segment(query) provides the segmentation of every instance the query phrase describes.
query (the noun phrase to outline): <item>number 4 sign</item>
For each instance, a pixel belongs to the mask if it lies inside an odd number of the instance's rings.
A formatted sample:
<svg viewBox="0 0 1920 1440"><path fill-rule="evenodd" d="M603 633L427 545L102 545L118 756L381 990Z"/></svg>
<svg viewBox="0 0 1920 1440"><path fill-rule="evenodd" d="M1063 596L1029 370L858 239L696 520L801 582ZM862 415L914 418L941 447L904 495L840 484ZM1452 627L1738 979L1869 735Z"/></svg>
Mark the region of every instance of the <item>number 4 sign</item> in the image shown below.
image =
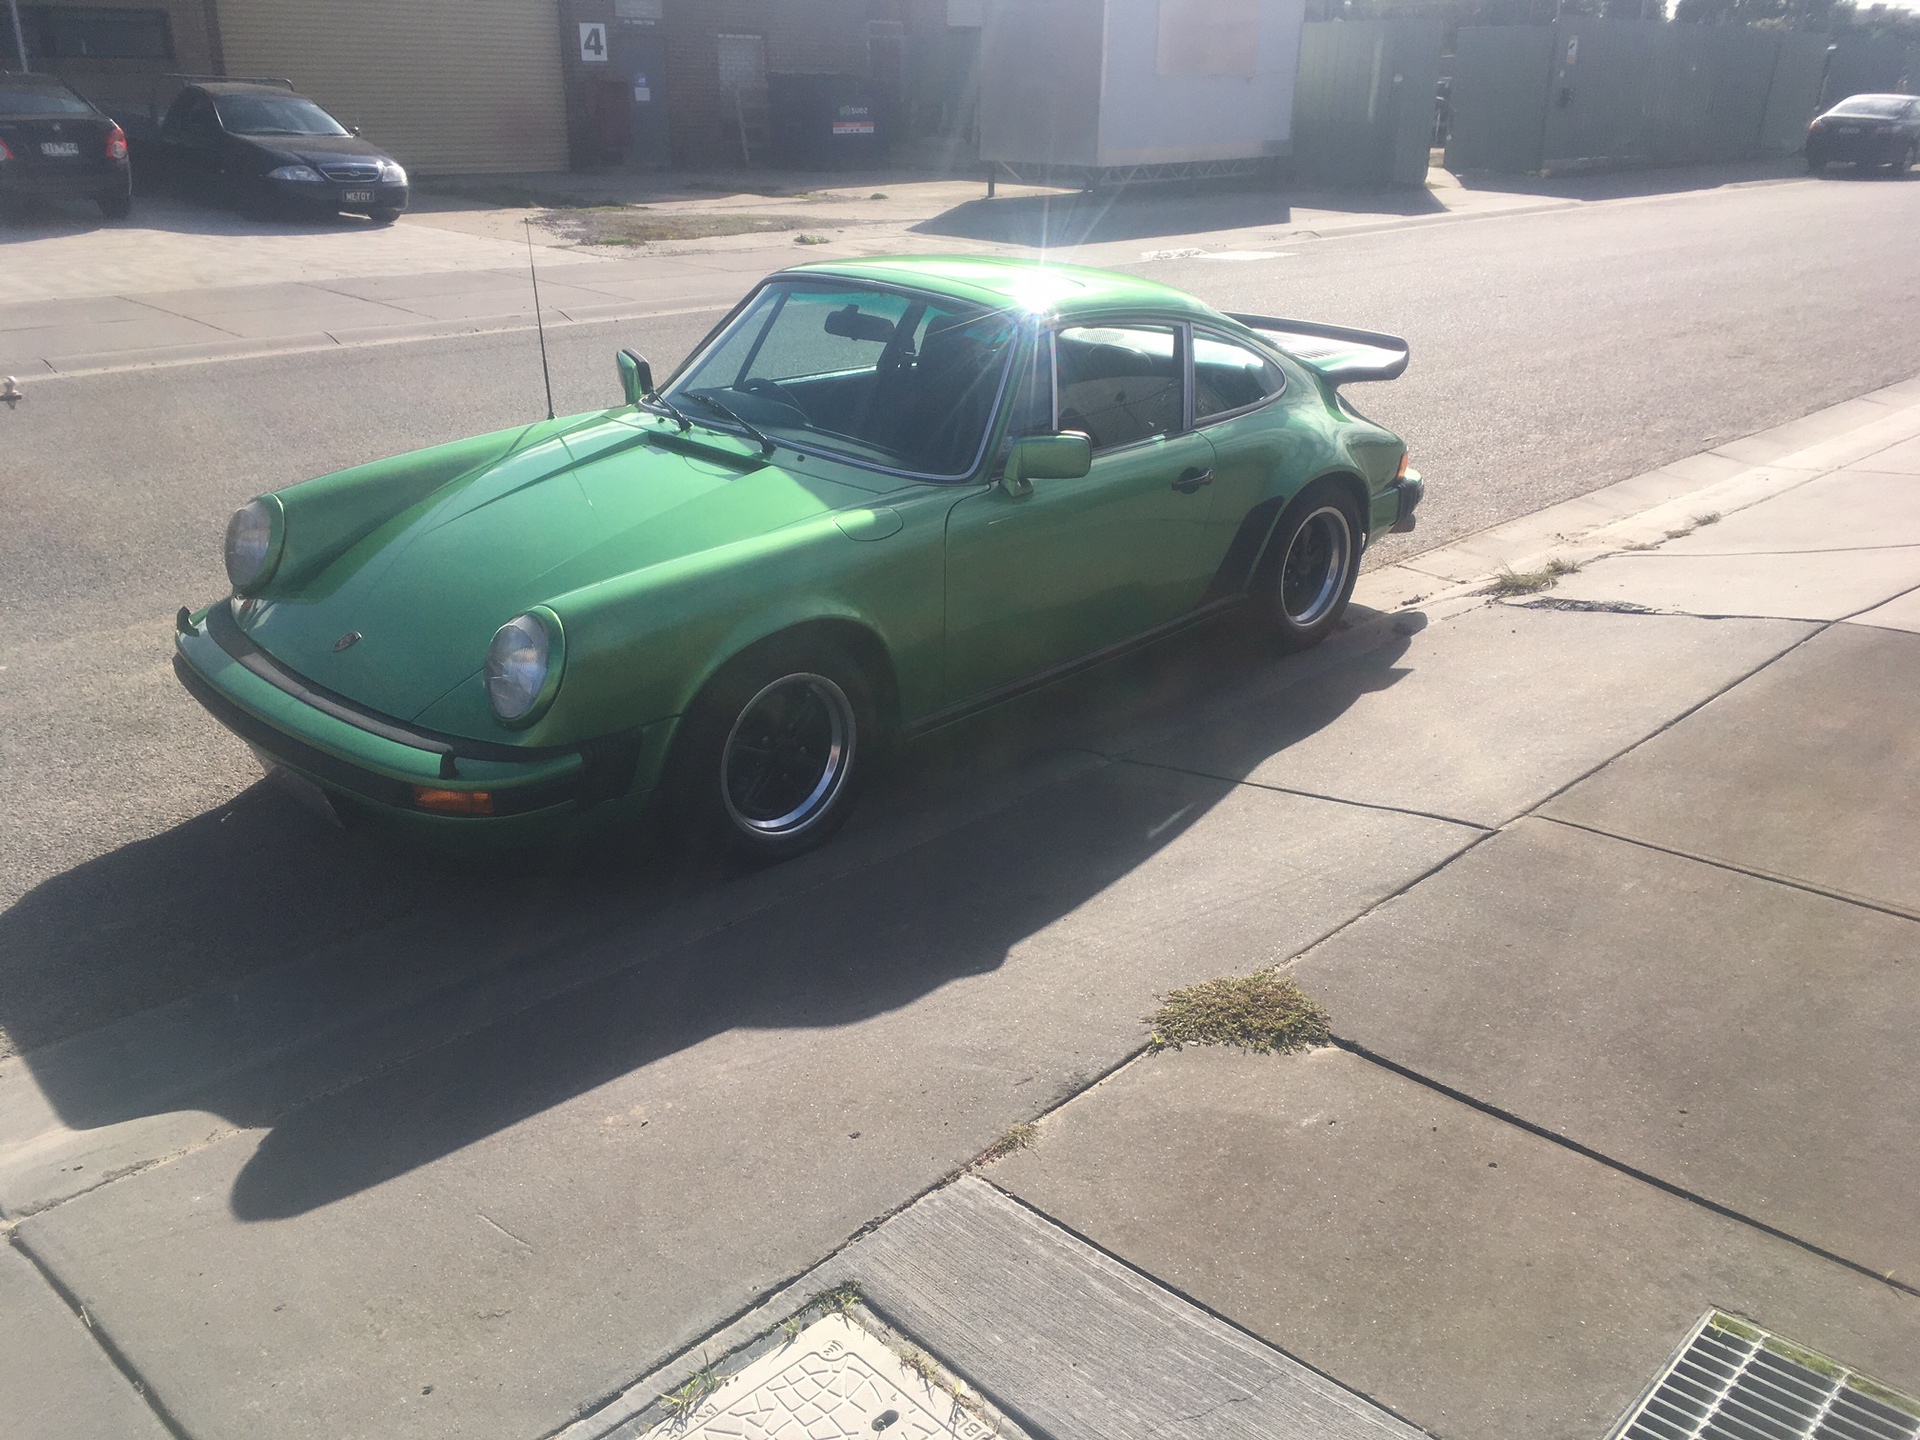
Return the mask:
<svg viewBox="0 0 1920 1440"><path fill-rule="evenodd" d="M604 62L608 58L604 23L579 23L580 59L584 62Z"/></svg>

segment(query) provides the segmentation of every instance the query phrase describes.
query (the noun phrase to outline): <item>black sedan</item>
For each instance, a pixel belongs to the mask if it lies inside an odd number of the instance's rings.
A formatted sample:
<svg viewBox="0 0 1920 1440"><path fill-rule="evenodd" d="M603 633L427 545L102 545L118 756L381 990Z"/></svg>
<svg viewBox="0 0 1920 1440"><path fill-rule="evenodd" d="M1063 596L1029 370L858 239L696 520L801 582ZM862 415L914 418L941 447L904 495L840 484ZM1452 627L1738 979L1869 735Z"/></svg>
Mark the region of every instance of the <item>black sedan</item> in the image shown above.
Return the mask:
<svg viewBox="0 0 1920 1440"><path fill-rule="evenodd" d="M182 192L211 202L233 204L256 214L334 215L344 211L368 215L378 223L390 223L407 207L409 194L407 173L395 160L339 122L311 100L273 83L209 80L183 86L158 126L155 148L163 171Z"/></svg>
<svg viewBox="0 0 1920 1440"><path fill-rule="evenodd" d="M95 202L107 218L122 218L131 212L131 185L127 141L120 126L61 81L48 75L0 72L0 199L18 197Z"/></svg>
<svg viewBox="0 0 1920 1440"><path fill-rule="evenodd" d="M1903 175L1920 162L1920 98L1901 94L1860 94L1849 97L1812 121L1804 147L1809 171L1818 174L1830 164L1852 164L1858 167L1881 166Z"/></svg>

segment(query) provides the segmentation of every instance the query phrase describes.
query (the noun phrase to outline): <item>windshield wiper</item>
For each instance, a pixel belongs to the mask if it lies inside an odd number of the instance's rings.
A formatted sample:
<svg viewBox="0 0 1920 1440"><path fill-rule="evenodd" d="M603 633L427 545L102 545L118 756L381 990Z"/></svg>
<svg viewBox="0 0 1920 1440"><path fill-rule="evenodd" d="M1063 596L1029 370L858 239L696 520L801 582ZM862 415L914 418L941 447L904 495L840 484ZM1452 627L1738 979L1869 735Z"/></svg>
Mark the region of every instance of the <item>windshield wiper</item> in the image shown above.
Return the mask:
<svg viewBox="0 0 1920 1440"><path fill-rule="evenodd" d="M688 397L697 400L738 425L761 445L763 456L772 456L777 448L776 443L765 434L730 408L705 391L687 391Z"/></svg>
<svg viewBox="0 0 1920 1440"><path fill-rule="evenodd" d="M648 391L641 397L642 403L660 407L676 422L679 430L683 433L690 428L693 422L673 403L657 391Z"/></svg>

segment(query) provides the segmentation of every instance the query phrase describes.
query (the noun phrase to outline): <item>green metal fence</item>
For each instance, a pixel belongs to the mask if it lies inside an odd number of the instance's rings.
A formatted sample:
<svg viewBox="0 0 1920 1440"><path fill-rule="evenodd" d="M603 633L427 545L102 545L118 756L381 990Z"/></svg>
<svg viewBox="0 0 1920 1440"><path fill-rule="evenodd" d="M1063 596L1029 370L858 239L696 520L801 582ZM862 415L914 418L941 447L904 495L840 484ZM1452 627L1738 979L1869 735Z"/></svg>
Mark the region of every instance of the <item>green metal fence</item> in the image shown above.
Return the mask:
<svg viewBox="0 0 1920 1440"><path fill-rule="evenodd" d="M1304 25L1294 104L1293 152L1295 174L1310 181L1354 185L1425 184L1430 148L1443 31L1436 21L1376 21L1372 22L1317 22Z"/></svg>

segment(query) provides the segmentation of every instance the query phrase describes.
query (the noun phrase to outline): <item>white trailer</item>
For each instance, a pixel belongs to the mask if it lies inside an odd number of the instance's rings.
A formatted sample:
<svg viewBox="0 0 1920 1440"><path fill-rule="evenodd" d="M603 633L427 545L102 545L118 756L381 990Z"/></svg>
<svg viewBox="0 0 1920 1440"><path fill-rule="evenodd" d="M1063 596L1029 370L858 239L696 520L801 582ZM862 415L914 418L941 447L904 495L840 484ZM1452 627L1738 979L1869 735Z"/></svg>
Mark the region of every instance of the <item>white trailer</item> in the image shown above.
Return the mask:
<svg viewBox="0 0 1920 1440"><path fill-rule="evenodd" d="M980 74L980 155L992 175L1026 178L1073 176L1088 182L1249 171L1290 152L1294 92L1304 18L1304 0L987 0L983 16Z"/></svg>

